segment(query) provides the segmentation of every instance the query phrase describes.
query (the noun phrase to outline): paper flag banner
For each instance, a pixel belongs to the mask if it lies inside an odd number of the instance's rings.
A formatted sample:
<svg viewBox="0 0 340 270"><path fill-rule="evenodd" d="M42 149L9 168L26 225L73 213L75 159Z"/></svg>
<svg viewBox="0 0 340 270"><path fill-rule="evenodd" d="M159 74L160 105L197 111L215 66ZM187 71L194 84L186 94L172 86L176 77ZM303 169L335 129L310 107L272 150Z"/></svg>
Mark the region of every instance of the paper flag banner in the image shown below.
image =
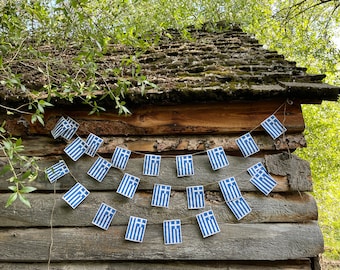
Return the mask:
<svg viewBox="0 0 340 270"><path fill-rule="evenodd" d="M235 217L239 220L241 219L251 212L251 209L248 204L243 197L242 197L235 200L227 202L227 204L230 209L233 213Z"/></svg>
<svg viewBox="0 0 340 270"><path fill-rule="evenodd" d="M113 167L124 170L128 162L131 152L130 150L119 147L116 147L111 160L112 166Z"/></svg>
<svg viewBox="0 0 340 270"><path fill-rule="evenodd" d="M67 192L66 192L62 198L65 202L67 202L74 210L90 193L84 186L79 183L77 183Z"/></svg>
<svg viewBox="0 0 340 270"><path fill-rule="evenodd" d="M220 232L220 229L218 225L215 217L212 210L210 210L205 212L204 212L197 215L196 216L197 221L200 229L203 236L203 238L205 238L218 233Z"/></svg>
<svg viewBox="0 0 340 270"><path fill-rule="evenodd" d="M54 139L58 138L59 137L67 131L71 126L69 122L63 117L61 117L57 122L54 128L54 129L51 130L51 133Z"/></svg>
<svg viewBox="0 0 340 270"><path fill-rule="evenodd" d="M122 195L131 199L132 199L137 189L140 180L139 178L129 174L125 173L116 192Z"/></svg>
<svg viewBox="0 0 340 270"><path fill-rule="evenodd" d="M92 221L92 225L93 224L107 231L111 223L116 212L116 210L108 205L104 203L102 203L99 208L95 216Z"/></svg>
<svg viewBox="0 0 340 270"><path fill-rule="evenodd" d="M90 168L87 173L88 175L92 177L99 182L102 182L105 177L109 171L112 165L112 164L103 158L101 157L100 156Z"/></svg>
<svg viewBox="0 0 340 270"><path fill-rule="evenodd" d="M182 155L180 156L176 156L176 162L177 172L177 176L180 177L194 175L193 159L192 155Z"/></svg>
<svg viewBox="0 0 340 270"><path fill-rule="evenodd" d="M159 174L160 168L161 156L155 155L146 154L144 158L143 171L143 175L154 176L158 176Z"/></svg>
<svg viewBox="0 0 340 270"><path fill-rule="evenodd" d="M182 242L181 221L178 219L174 220L165 220L163 223L163 228L164 242L166 245L171 244L178 244L182 243Z"/></svg>
<svg viewBox="0 0 340 270"><path fill-rule="evenodd" d="M75 134L79 127L79 123L78 123L74 120L72 118L68 117L67 120L70 125L70 128L65 131L61 136L65 139L67 140L71 140L72 138Z"/></svg>
<svg viewBox="0 0 340 270"><path fill-rule="evenodd" d="M171 186L158 184L155 184L154 186L152 199L151 204L153 206L160 207L164 207L168 208L169 204L170 197L171 191Z"/></svg>
<svg viewBox="0 0 340 270"><path fill-rule="evenodd" d="M236 199L242 197L242 195L236 181L234 177L230 177L230 178L225 179L218 182L220 188L223 196L226 202L228 202Z"/></svg>
<svg viewBox="0 0 340 270"><path fill-rule="evenodd" d="M60 160L59 162L46 169L45 172L51 184L52 183L53 183L63 176L69 173L70 172L69 169L66 164L63 160Z"/></svg>
<svg viewBox="0 0 340 270"><path fill-rule="evenodd" d="M281 135L287 130L282 124L276 117L275 115L272 115L269 117L261 123L261 125L268 133L273 139L275 139L279 137Z"/></svg>
<svg viewBox="0 0 340 270"><path fill-rule="evenodd" d="M256 153L260 150L256 144L250 133L247 133L245 134L237 139L236 138L236 142L244 157L247 157Z"/></svg>
<svg viewBox="0 0 340 270"><path fill-rule="evenodd" d="M64 151L73 161L77 161L85 152L87 147L86 143L79 137L78 137L64 149Z"/></svg>
<svg viewBox="0 0 340 270"><path fill-rule="evenodd" d="M189 186L191 187L186 187L187 198L188 204L188 209L200 209L205 207L204 192L204 187L202 186Z"/></svg>
<svg viewBox="0 0 340 270"><path fill-rule="evenodd" d="M143 240L146 228L147 222L147 220L142 218L131 216L130 215L129 221L126 232L125 237L125 239L130 241L137 242L143 242Z"/></svg>
<svg viewBox="0 0 340 270"><path fill-rule="evenodd" d="M265 169L264 165L260 162L257 163L247 169L248 173L252 176L254 176L257 172L258 170L262 170L266 171L266 167Z"/></svg>
<svg viewBox="0 0 340 270"><path fill-rule="evenodd" d="M102 145L104 141L103 139L99 137L94 134L90 133L87 138L86 140L87 148L85 152L85 154L90 155L88 156L94 157L96 153L100 147Z"/></svg>
<svg viewBox="0 0 340 270"><path fill-rule="evenodd" d="M222 146L208 150L207 152L209 159L211 165L213 170L217 170L222 168L228 166L229 164L227 157Z"/></svg>
<svg viewBox="0 0 340 270"><path fill-rule="evenodd" d="M277 184L277 183L265 170L261 169L257 171L257 172L250 180L250 182L256 186L259 190L267 196L274 188Z"/></svg>

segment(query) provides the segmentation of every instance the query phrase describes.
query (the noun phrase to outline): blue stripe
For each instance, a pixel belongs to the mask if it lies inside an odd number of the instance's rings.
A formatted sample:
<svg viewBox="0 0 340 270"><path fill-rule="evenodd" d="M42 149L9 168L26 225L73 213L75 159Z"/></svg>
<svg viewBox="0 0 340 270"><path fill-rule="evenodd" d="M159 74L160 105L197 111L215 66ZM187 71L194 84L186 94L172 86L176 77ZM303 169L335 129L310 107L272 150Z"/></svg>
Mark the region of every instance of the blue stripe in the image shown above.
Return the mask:
<svg viewBox="0 0 340 270"><path fill-rule="evenodd" d="M287 130L282 124L275 116L276 115L271 115L271 116L261 123L262 126L268 133L273 139L275 139L281 135Z"/></svg>
<svg viewBox="0 0 340 270"><path fill-rule="evenodd" d="M181 223L181 221L179 220L167 220L163 222L163 229L164 243L167 244L177 244L182 243Z"/></svg>
<svg viewBox="0 0 340 270"><path fill-rule="evenodd" d="M113 208L104 203L102 203L95 216L92 222L95 225L105 230L107 230L109 227L111 223L116 212L117 211Z"/></svg>
<svg viewBox="0 0 340 270"><path fill-rule="evenodd" d="M250 182L256 186L260 191L266 195L268 195L274 188L277 184L277 183L267 172L263 170L259 170L251 179Z"/></svg>
<svg viewBox="0 0 340 270"><path fill-rule="evenodd" d="M222 180L218 182L223 196L226 202L227 202L231 201L240 197L242 197L242 195L236 181L234 177L230 177L230 178Z"/></svg>
<svg viewBox="0 0 340 270"><path fill-rule="evenodd" d="M154 176L158 176L159 174L161 158L161 156L147 154L144 158L143 170L143 174L145 175Z"/></svg>
<svg viewBox="0 0 340 270"><path fill-rule="evenodd" d="M125 236L125 239L130 241L137 242L142 242L144 237L147 221L146 219L130 216L130 217L127 229Z"/></svg>
<svg viewBox="0 0 340 270"><path fill-rule="evenodd" d="M194 175L193 159L192 155L184 155L180 156L176 156L176 160L177 174L178 177Z"/></svg>
<svg viewBox="0 0 340 270"><path fill-rule="evenodd" d="M62 134L62 137L67 140L71 140L71 139L74 135L78 129L79 128L79 124L74 120L72 118L68 117L67 120L70 125L70 127L66 132Z"/></svg>
<svg viewBox="0 0 340 270"><path fill-rule="evenodd" d="M227 157L222 147L221 146L213 149L208 150L207 153L213 170L217 170L224 167L228 166L229 164Z"/></svg>
<svg viewBox="0 0 340 270"><path fill-rule="evenodd" d="M105 177L109 171L111 167L111 163L106 160L103 158L99 157L91 167L87 173L87 174L95 179L99 182L102 182Z"/></svg>
<svg viewBox="0 0 340 270"><path fill-rule="evenodd" d="M85 153L90 156L94 157L94 156L102 144L103 143L103 139L99 137L94 134L90 133L87 138L86 140L87 148Z"/></svg>
<svg viewBox="0 0 340 270"><path fill-rule="evenodd" d="M77 137L74 141L65 148L64 151L73 161L77 161L85 152L87 147L86 148L86 143L79 137Z"/></svg>
<svg viewBox="0 0 340 270"><path fill-rule="evenodd" d="M63 160L60 160L59 162L46 169L45 172L51 184L52 183L53 183L63 176L70 172L69 169L66 164Z"/></svg>
<svg viewBox="0 0 340 270"><path fill-rule="evenodd" d="M188 209L198 209L203 208L205 207L204 194L204 187L202 186L192 186L186 188L188 205Z"/></svg>
<svg viewBox="0 0 340 270"><path fill-rule="evenodd" d="M244 157L247 157L258 152L259 150L259 149L254 140L250 134L251 133L247 133L237 139L236 142Z"/></svg>
<svg viewBox="0 0 340 270"><path fill-rule="evenodd" d="M165 185L155 184L154 186L152 200L151 205L153 206L162 207L166 207L166 209L169 205L170 196L171 190L171 186Z"/></svg>
<svg viewBox="0 0 340 270"><path fill-rule="evenodd" d="M245 198L241 197L233 201L228 202L227 204L230 209L233 213L235 217L239 220L241 219L251 212L251 209L248 204L244 199Z"/></svg>
<svg viewBox="0 0 340 270"><path fill-rule="evenodd" d="M113 167L124 170L126 166L131 153L131 151L120 147L116 147L116 148L112 157L112 158L111 162Z"/></svg>
<svg viewBox="0 0 340 270"><path fill-rule="evenodd" d="M212 210L210 210L197 215L196 214L196 218L198 222L201 232L204 238L215 234L219 232L220 232L220 230Z"/></svg>
<svg viewBox="0 0 340 270"><path fill-rule="evenodd" d="M125 173L116 192L122 195L131 199L132 199L137 189L140 180L139 178L129 174Z"/></svg>
<svg viewBox="0 0 340 270"><path fill-rule="evenodd" d="M64 200L74 209L88 196L90 192L82 185L80 183L76 183L67 193L66 192L62 198Z"/></svg>

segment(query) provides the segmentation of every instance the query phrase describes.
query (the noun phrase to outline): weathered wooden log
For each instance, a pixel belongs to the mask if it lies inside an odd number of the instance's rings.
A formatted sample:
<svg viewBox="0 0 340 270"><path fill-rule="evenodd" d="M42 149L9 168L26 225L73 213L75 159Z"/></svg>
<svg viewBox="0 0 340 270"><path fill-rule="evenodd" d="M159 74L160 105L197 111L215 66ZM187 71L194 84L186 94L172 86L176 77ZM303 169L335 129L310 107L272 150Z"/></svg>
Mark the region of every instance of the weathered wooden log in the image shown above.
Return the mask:
<svg viewBox="0 0 340 270"><path fill-rule="evenodd" d="M186 195L184 192L172 192L170 200L170 205L168 209L153 207L151 205L151 200L152 194L149 192L137 192L132 200L127 198L115 192L91 192L88 198L75 211L70 208L62 198L62 194L40 194L38 193L27 195L32 207L31 209L23 208L20 202L16 203L9 208L0 207L0 212L1 220L0 227L46 227L50 226L50 218L55 200L54 212L52 221L53 226L75 226L79 227L86 226L92 226L92 220L102 202L110 205L116 209L117 213L114 218L112 225L125 225L129 216L138 216L148 219L148 224L159 224L168 219L182 219L182 224L191 224L196 223L195 219L195 215L203 211L204 209L196 210L188 210ZM279 194L274 194L267 197L257 193L244 193L243 195L248 204L252 208L252 212L240 221L244 223L275 222L304 222L317 219L317 208L314 198L310 195L305 193L297 194L287 194L283 196ZM220 192L206 192L205 196L205 210L212 208L218 221L232 223L238 222L229 209L224 201ZM0 205L5 205L8 195L6 194L0 194Z"/></svg>
<svg viewBox="0 0 340 270"><path fill-rule="evenodd" d="M56 189L64 191L74 185L75 179L83 184L90 190L116 190L124 174L128 173L141 179L138 190L152 190L155 183L158 183L171 185L173 190L185 190L186 186L200 185L204 185L207 190L215 190L219 191L218 181L234 176L242 192L243 191L258 191L256 187L248 181L251 178L246 169L258 162L263 162L269 169L270 174L277 164L272 165L271 160L275 161L275 159L251 158L228 156L229 166L216 171L212 170L209 160L207 155L198 155L193 157L195 175L187 177L177 177L176 165L175 158L162 158L161 164L160 175L156 177L143 175L143 158L133 158L128 161L125 171L111 168L104 180L100 183L87 175L87 172L97 158L84 157L75 162L64 156L48 157L40 159L39 163L42 170L51 166L56 163L61 159L65 160L72 174L68 174L64 176L56 182ZM298 158L293 154L284 162L292 166L285 165L280 171L278 176L272 174L277 182L274 192L300 191L312 191L311 175L309 164L305 161ZM32 184L40 190L53 190L54 186L47 179L42 171L39 178ZM4 180L0 182L0 190L8 190L8 183ZM0 176L0 180L5 178L6 176ZM294 172L299 167L299 173ZM279 154L276 158L280 158Z"/></svg>
<svg viewBox="0 0 340 270"><path fill-rule="evenodd" d="M323 252L323 240L321 232L316 222L306 222L308 223L254 224L235 224L219 223L220 233L207 238L202 238L198 225L186 224L182 226L183 243L176 245L164 245L162 225L147 225L143 243L136 243L124 240L126 226L113 226L107 232L97 228L54 228L52 232L49 228L43 229L28 228L24 229L12 229L0 230L0 261L44 262L48 261L51 238L53 236L53 244L51 258L53 262L68 260L69 261L117 261L178 260L237 260L286 260L313 257Z"/></svg>
<svg viewBox="0 0 340 270"><path fill-rule="evenodd" d="M249 262L243 261L171 261L164 262L158 261L142 262L144 261L136 262L72 262L50 263L50 270L70 270L68 269L77 270L92 269L101 270L130 270L134 269L143 270L180 270L184 269L207 270L213 270L217 269L226 270L241 270L245 269L254 270L271 270L275 269L280 270L311 270L311 259L300 259L302 260L279 261L253 261ZM0 263L0 270L46 270L47 266L47 263Z"/></svg>

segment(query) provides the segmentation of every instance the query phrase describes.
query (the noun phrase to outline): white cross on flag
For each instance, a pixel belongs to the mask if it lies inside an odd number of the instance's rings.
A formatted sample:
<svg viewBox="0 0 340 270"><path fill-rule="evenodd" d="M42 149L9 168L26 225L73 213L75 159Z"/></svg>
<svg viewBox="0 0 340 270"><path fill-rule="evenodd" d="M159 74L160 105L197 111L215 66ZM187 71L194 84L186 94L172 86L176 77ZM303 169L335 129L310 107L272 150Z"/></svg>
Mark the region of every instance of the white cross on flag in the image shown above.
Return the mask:
<svg viewBox="0 0 340 270"><path fill-rule="evenodd" d="M155 184L154 186L152 199L151 204L153 206L159 207L163 207L168 208L169 204L170 197L171 191L171 186L158 184Z"/></svg>
<svg viewBox="0 0 340 270"><path fill-rule="evenodd" d="M112 164L103 158L102 157L98 157L94 164L91 167L87 173L88 175L92 177L99 182L102 182L105 177L109 171L111 167Z"/></svg>
<svg viewBox="0 0 340 270"><path fill-rule="evenodd" d="M287 130L282 124L276 117L275 115L272 115L269 117L261 123L261 125L268 133L273 139L275 139L279 137L281 135Z"/></svg>
<svg viewBox="0 0 340 270"><path fill-rule="evenodd" d="M207 152L209 159L211 165L213 170L217 170L222 168L228 166L229 164L227 157L222 146L208 150Z"/></svg>
<svg viewBox="0 0 340 270"><path fill-rule="evenodd" d="M125 239L130 241L137 242L143 242L143 240L146 228L147 222L147 220L142 218L131 216L130 215L129 221L126 232L125 237Z"/></svg>
<svg viewBox="0 0 340 270"><path fill-rule="evenodd" d="M171 244L178 244L182 243L182 242L181 221L178 219L174 220L165 220L163 223L163 228L164 242L166 245Z"/></svg>
<svg viewBox="0 0 340 270"><path fill-rule="evenodd" d="M85 152L87 147L86 143L79 137L78 137L64 149L64 151L73 161L77 161Z"/></svg>
<svg viewBox="0 0 340 270"><path fill-rule="evenodd" d="M203 236L203 238L205 238L218 233L220 232L220 229L217 223L216 219L212 210L210 210L196 215L196 218L200 229Z"/></svg>
<svg viewBox="0 0 340 270"><path fill-rule="evenodd" d="M129 174L125 173L116 192L122 195L131 199L132 199L137 189L140 180L139 178Z"/></svg>
<svg viewBox="0 0 340 270"><path fill-rule="evenodd" d="M157 155L154 155L146 154L144 158L143 169L143 175L154 176L158 176L159 174L160 168L161 156Z"/></svg>
<svg viewBox="0 0 340 270"><path fill-rule="evenodd" d="M45 172L51 184L52 183L53 183L63 176L70 172L69 169L64 161L65 160L60 160L59 162L46 169Z"/></svg>
<svg viewBox="0 0 340 270"><path fill-rule="evenodd" d="M192 155L182 155L180 156L176 156L176 162L177 172L177 176L180 177L194 175L193 159Z"/></svg>
<svg viewBox="0 0 340 270"><path fill-rule="evenodd" d="M88 156L94 157L96 153L100 147L102 145L104 141L103 139L99 137L94 134L90 133L87 138L86 140L87 148L85 152L85 154L90 155Z"/></svg>
<svg viewBox="0 0 340 270"><path fill-rule="evenodd" d="M111 223L116 212L116 210L108 205L104 203L102 203L99 208L95 216L92 221L92 223L102 229L107 230L108 230L109 227Z"/></svg>
<svg viewBox="0 0 340 270"><path fill-rule="evenodd" d="M188 209L200 209L205 207L204 192L204 187L202 186L189 186L191 187L186 187L187 198L188 204Z"/></svg>
<svg viewBox="0 0 340 270"><path fill-rule="evenodd" d="M256 153L260 150L252 137L250 133L247 133L245 134L237 139L236 138L236 142L244 157L247 157Z"/></svg>
<svg viewBox="0 0 340 270"><path fill-rule="evenodd" d="M125 170L125 168L128 162L131 152L130 150L119 147L116 147L111 160L112 166L113 167L123 170Z"/></svg>
<svg viewBox="0 0 340 270"><path fill-rule="evenodd" d="M258 170L262 170L266 171L265 167L264 166L261 162L259 162L255 164L247 169L248 173L252 176L254 176L257 172Z"/></svg>
<svg viewBox="0 0 340 270"><path fill-rule="evenodd" d="M84 186L79 183L77 183L67 192L66 192L62 198L65 202L67 202L74 210L90 193Z"/></svg>

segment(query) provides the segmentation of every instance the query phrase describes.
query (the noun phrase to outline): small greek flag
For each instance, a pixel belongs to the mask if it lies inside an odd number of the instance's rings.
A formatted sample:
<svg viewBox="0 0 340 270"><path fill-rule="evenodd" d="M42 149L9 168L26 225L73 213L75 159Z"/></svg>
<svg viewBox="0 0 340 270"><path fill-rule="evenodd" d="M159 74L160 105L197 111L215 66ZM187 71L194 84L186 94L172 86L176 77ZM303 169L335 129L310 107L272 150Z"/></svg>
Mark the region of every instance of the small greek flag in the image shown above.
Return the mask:
<svg viewBox="0 0 340 270"><path fill-rule="evenodd" d="M229 164L227 157L222 146L208 150L207 152L209 159L211 165L213 170L217 170L222 168L228 166Z"/></svg>
<svg viewBox="0 0 340 270"><path fill-rule="evenodd" d="M235 217L239 220L241 219L251 212L251 209L248 204L243 197L241 197L237 199L232 201L227 202L227 204L230 209L233 213Z"/></svg>
<svg viewBox="0 0 340 270"><path fill-rule="evenodd" d="M236 142L244 157L247 157L256 153L260 150L252 137L250 133L247 133L245 134L237 139L236 138Z"/></svg>
<svg viewBox="0 0 340 270"><path fill-rule="evenodd" d="M139 178L129 174L125 173L116 192L122 195L131 199L132 199L137 189L140 180Z"/></svg>
<svg viewBox="0 0 340 270"><path fill-rule="evenodd" d="M85 154L90 155L88 156L94 157L94 156L104 141L103 139L99 137L94 134L90 133L87 138L86 140L87 148L85 152Z"/></svg>
<svg viewBox="0 0 340 270"><path fill-rule="evenodd" d="M275 139L279 137L281 135L287 130L282 124L276 117L275 115L272 115L269 117L261 123L261 125L268 133L273 139Z"/></svg>
<svg viewBox="0 0 340 270"><path fill-rule="evenodd" d="M63 117L61 117L57 122L55 126L51 131L51 133L54 139L58 138L59 137L67 131L71 126L69 122Z"/></svg>
<svg viewBox="0 0 340 270"><path fill-rule="evenodd" d="M61 136L65 139L67 140L71 140L74 135L78 129L79 127L79 123L78 123L74 120L72 118L68 117L67 120L70 125L70 128L65 131Z"/></svg>
<svg viewBox="0 0 340 270"><path fill-rule="evenodd" d="M161 156L155 155L146 154L144 158L143 171L143 175L154 176L158 176L159 174L160 168Z"/></svg>
<svg viewBox="0 0 340 270"><path fill-rule="evenodd" d="M164 242L166 245L171 244L178 244L182 243L181 223L182 222L178 219L174 220L167 220L163 221L163 228Z"/></svg>
<svg viewBox="0 0 340 270"><path fill-rule="evenodd" d="M101 157L100 156L90 168L87 173L88 175L92 177L99 182L102 182L105 177L109 171L111 167L112 164L103 158Z"/></svg>
<svg viewBox="0 0 340 270"><path fill-rule="evenodd" d="M125 170L125 168L129 159L131 152L131 151L120 147L116 147L111 160L112 166L113 167L120 169Z"/></svg>
<svg viewBox="0 0 340 270"><path fill-rule="evenodd" d="M230 178L225 179L218 182L220 188L223 196L226 202L228 202L236 199L242 197L242 195L236 181L234 177L230 177Z"/></svg>
<svg viewBox="0 0 340 270"><path fill-rule="evenodd" d="M180 156L176 156L176 162L177 172L177 176L180 177L194 175L193 159L192 155L182 155Z"/></svg>
<svg viewBox="0 0 340 270"><path fill-rule="evenodd" d="M257 172L250 180L250 182L256 186L259 190L267 196L274 188L277 184L277 182L273 179L271 175L266 172L265 170L261 169L257 171Z"/></svg>
<svg viewBox="0 0 340 270"><path fill-rule="evenodd" d="M108 205L104 203L102 203L99 208L95 216L92 221L92 225L93 224L107 231L111 223L116 212L116 210Z"/></svg>
<svg viewBox="0 0 340 270"><path fill-rule="evenodd" d="M187 198L188 204L188 209L200 209L205 207L204 192L204 187L202 186L189 186L191 187L186 187Z"/></svg>
<svg viewBox="0 0 340 270"><path fill-rule="evenodd" d="M266 167L265 169L264 165L260 162L257 163L247 169L248 173L252 176L254 176L257 172L258 170L262 170L266 171Z"/></svg>
<svg viewBox="0 0 340 270"><path fill-rule="evenodd" d="M78 137L64 149L64 151L73 161L77 161L85 152L87 147L86 143L79 137Z"/></svg>
<svg viewBox="0 0 340 270"><path fill-rule="evenodd" d="M152 199L151 204L153 206L160 207L164 207L168 208L169 204L170 197L171 191L171 186L158 184L155 184L154 186Z"/></svg>
<svg viewBox="0 0 340 270"><path fill-rule="evenodd" d="M220 229L218 225L215 217L212 210L210 210L196 215L196 218L200 229L203 236L203 238L216 234L220 232Z"/></svg>
<svg viewBox="0 0 340 270"><path fill-rule="evenodd" d="M90 193L84 186L79 183L77 183L67 192L66 192L62 198L65 202L67 202L74 210Z"/></svg>
<svg viewBox="0 0 340 270"><path fill-rule="evenodd" d="M45 170L45 174L46 174L51 184L52 183L53 183L63 176L70 172L69 169L66 164L63 160L60 160L59 162L53 165Z"/></svg>
<svg viewBox="0 0 340 270"><path fill-rule="evenodd" d="M125 237L125 239L130 241L137 242L143 242L143 240L146 228L147 222L147 220L142 218L131 216L130 215L129 221L126 232Z"/></svg>

